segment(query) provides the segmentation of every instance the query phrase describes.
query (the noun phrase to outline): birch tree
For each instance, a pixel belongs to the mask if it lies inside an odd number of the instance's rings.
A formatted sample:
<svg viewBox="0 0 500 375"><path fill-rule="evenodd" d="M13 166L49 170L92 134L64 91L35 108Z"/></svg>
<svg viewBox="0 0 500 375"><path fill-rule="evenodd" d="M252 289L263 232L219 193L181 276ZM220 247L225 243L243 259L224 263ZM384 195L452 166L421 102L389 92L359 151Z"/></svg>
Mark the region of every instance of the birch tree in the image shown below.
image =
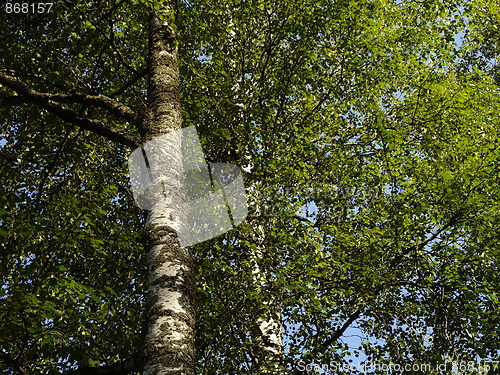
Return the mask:
<svg viewBox="0 0 500 375"><path fill-rule="evenodd" d="M101 92L97 96L89 93L94 82L83 82L87 75L98 75L103 66L95 66L91 74L83 68L81 82L88 89L83 92L58 87L57 83L49 82L59 90L68 92L49 93L32 88L44 77L37 74L27 73L28 79L36 81L31 85L20 78L24 74L12 69L3 69L0 80L4 88L13 95L4 98L4 104L34 104L43 111L70 123L63 142L58 152L60 154L69 134L77 127L117 143L127 146L138 147L156 137L181 129L182 117L179 93L179 69L176 34L174 30L172 5L162 4L150 9L143 4L136 4L142 12L142 16L150 18L148 33L149 37L147 67L143 67L145 73L139 72L131 65L118 46L116 40L120 34L116 29L124 29L126 20L113 17L112 12L118 4L99 5L96 10L110 23L104 26L97 23L103 19L95 18L91 13L97 11L91 7L68 3L55 5L73 11L72 16L85 22L84 32L95 33L104 38L104 46L114 51L101 51L101 56L107 52L119 58L121 66L133 72L132 82L146 75L148 85L146 106L141 114L115 99ZM194 295L195 289L192 257L189 248L180 246L175 230L177 224L172 221L172 208L160 200L148 211L143 238L147 261L149 279L148 300L146 304L144 348L136 348L137 354L126 361L102 368L103 373L122 373L141 370L145 374L195 374L194 341ZM120 129L111 122L102 121L85 110L68 107L67 103L80 108L91 106L102 108L126 124L126 128ZM167 172L172 181L180 180L176 175L180 173L175 165L181 166L180 147L175 144L166 144L171 170ZM17 360L4 351L4 361L24 374L29 370L17 364ZM36 206L41 204L45 182L43 178L36 196ZM91 368L79 367L74 373L91 373ZM76 68L68 64L68 70L79 79ZM37 43L34 36L27 36L26 44ZM46 323L51 327L57 324L51 316ZM78 298L85 300L88 296L83 289ZM72 36L77 40L83 38L73 31ZM100 302L99 297L93 293L90 298ZM49 178L52 171L48 170L45 178ZM67 271L67 267L59 266L60 270ZM172 186L178 194L179 186ZM13 7L9 14L15 16ZM61 8L54 13L61 15ZM128 82L120 90L126 90ZM60 75L57 70L51 74Z"/></svg>
<svg viewBox="0 0 500 375"><path fill-rule="evenodd" d="M176 234L176 223L172 221L174 207L160 199L148 213L145 241L148 253L149 295L148 331L145 340L145 348L144 355L146 359L144 374L195 374L194 333L195 320L194 301L195 287L192 258L189 247L181 247ZM179 88L180 84L176 34L173 27L169 22L173 17L173 9L163 8L168 5L161 5L157 13L153 15L150 23L148 107L145 114L143 132L146 140L174 131L181 130L182 118ZM180 181L178 175L183 172L178 170L182 165L180 140L176 142L159 146L163 148L169 147L167 164L171 169L166 177L174 184L170 189L177 194L182 194L182 187L174 181Z"/></svg>
<svg viewBox="0 0 500 375"><path fill-rule="evenodd" d="M499 356L498 215L498 93L488 52L471 59L481 46L482 25L494 41L496 19L493 11L486 26L480 21L484 9L496 9L494 2L362 0L352 1L181 1L177 2L119 1L79 2L68 0L54 2L50 10L2 8L0 36L1 191L0 198L0 368L4 374L134 374L261 374L386 373L380 365L431 364L475 364L470 373L478 373ZM158 137L195 125L208 163L232 163L242 167L249 205L249 218L230 232L189 248L179 245L175 209L162 200L145 211L135 202L126 166L130 153ZM179 145L165 148L171 160L171 182L181 170ZM378 363L378 368L351 367L357 357L361 364Z"/></svg>

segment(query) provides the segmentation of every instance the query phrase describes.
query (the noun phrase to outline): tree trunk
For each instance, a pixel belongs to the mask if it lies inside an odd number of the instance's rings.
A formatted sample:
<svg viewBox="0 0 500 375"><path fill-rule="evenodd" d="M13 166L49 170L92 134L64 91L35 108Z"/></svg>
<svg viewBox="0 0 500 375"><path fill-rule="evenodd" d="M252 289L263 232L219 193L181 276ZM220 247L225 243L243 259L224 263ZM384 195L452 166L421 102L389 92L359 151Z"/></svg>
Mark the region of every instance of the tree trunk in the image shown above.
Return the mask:
<svg viewBox="0 0 500 375"><path fill-rule="evenodd" d="M279 302L267 299L265 296L262 301L261 312L255 318L254 324L256 325L254 341L256 345L253 352L253 356L257 369L260 374L282 374L286 372L283 363L284 351L281 331L282 327L281 314ZM268 294L269 283L267 271L259 265L259 260L264 257L265 243L265 231L263 226L256 221L252 224L255 230L253 241L257 245L250 255L250 259L252 266L252 275L254 287L265 295Z"/></svg>
<svg viewBox="0 0 500 375"><path fill-rule="evenodd" d="M145 242L148 253L149 289L148 294L148 329L145 341L144 352L145 363L143 374L150 375L166 374L187 375L195 374L194 330L195 326L194 295L195 287L192 256L188 247L181 247L176 232L182 212L178 212L172 205L172 200L167 195L164 199L158 200L149 211L145 233ZM179 90L179 70L175 30L167 23L173 18L171 9L164 9L152 18L150 26L148 107L144 117L143 129L145 142L181 128L182 120ZM161 170L162 177L168 180L172 191L178 194L183 194L179 177L182 172L182 157L179 139L148 154L148 158L162 158L163 162L157 163L149 159L150 166L157 165L168 166L167 170ZM167 153L168 163L164 162Z"/></svg>
<svg viewBox="0 0 500 375"><path fill-rule="evenodd" d="M263 300L261 312L256 318L256 322L258 331L255 341L257 345L257 349L254 353L257 361L257 367L260 374L282 374L285 370L282 362L284 354L283 349L282 336L281 327L282 329L281 315L279 303ZM253 255L253 261L254 267L253 271L254 281L259 289L263 291L267 288L267 282L264 271L258 266L257 261L263 255L259 248Z"/></svg>

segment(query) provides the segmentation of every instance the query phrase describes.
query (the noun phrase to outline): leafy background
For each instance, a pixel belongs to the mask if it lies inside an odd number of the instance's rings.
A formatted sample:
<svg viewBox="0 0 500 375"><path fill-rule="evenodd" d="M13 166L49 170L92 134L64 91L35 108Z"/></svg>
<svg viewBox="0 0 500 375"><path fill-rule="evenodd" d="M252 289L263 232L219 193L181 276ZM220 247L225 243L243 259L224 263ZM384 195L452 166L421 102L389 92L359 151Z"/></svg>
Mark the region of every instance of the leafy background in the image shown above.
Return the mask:
<svg viewBox="0 0 500 375"><path fill-rule="evenodd" d="M179 42L185 127L196 124L208 161L232 162L244 167L250 215L246 222L225 235L196 246L198 325L197 343L200 374L258 373L252 355L258 348L256 317L265 315L269 306L280 305L287 366L292 373L300 362L318 364L362 358L382 362L440 363L444 360L499 359L498 261L499 257L498 182L498 6L492 1L393 1L389 0L247 1L204 1L178 2L176 20ZM0 106L2 120L0 206L0 322L1 369L5 375L20 367L33 374L56 374L79 365L95 366L128 358L140 347L143 333L147 269L141 240L145 214L135 205L128 189L126 162L130 150L67 123L34 106ZM13 72L37 91L56 93L107 94L140 112L146 107L147 1L95 1L91 2L56 1L50 15L0 15L1 71ZM141 130L92 106L73 104L72 109L135 134ZM362 334L361 345L353 348L341 328L351 318ZM253 271L257 263L266 279L266 288L256 288ZM11 94L2 86L2 99Z"/></svg>

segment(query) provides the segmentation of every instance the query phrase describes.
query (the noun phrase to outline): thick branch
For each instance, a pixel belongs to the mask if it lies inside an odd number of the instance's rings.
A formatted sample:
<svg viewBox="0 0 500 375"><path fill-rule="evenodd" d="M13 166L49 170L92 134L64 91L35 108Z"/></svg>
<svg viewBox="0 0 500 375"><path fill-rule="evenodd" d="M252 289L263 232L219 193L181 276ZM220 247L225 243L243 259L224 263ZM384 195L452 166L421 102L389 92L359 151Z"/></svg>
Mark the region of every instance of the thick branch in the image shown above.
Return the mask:
<svg viewBox="0 0 500 375"><path fill-rule="evenodd" d="M28 101L23 97L19 95L11 95L13 96L8 96L1 99L0 102L0 107L3 106L16 106L27 103Z"/></svg>
<svg viewBox="0 0 500 375"><path fill-rule="evenodd" d="M72 110L60 104L60 102L86 103L103 107L127 120L130 119L136 122L135 112L113 99L105 97L85 95L70 94L66 95L42 93L33 89L18 79L5 73L0 72L0 83L14 91L26 101L37 105L64 120L116 142L132 147L137 147L140 143L138 137L127 133L110 125L101 122L78 114ZM8 99L12 102L14 100Z"/></svg>
<svg viewBox="0 0 500 375"><path fill-rule="evenodd" d="M59 94L37 93L49 100L60 103L76 103L88 106L100 107L106 109L112 114L134 124L138 123L138 116L132 109L116 100L106 96L102 96L79 94ZM18 95L14 95L3 98L0 105L17 105L30 102L30 100L24 96Z"/></svg>
<svg viewBox="0 0 500 375"><path fill-rule="evenodd" d="M137 123L138 117L135 111L118 101L109 97L101 95L100 96L79 94L45 94L48 99L61 103L77 103L104 108L114 115L123 119L133 124Z"/></svg>

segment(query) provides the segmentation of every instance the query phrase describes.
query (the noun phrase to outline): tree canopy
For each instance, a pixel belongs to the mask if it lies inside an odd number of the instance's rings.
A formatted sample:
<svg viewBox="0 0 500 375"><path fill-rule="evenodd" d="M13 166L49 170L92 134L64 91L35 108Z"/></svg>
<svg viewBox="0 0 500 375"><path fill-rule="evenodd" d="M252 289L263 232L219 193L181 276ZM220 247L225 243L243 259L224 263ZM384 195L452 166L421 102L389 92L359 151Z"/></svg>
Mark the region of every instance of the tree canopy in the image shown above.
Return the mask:
<svg viewBox="0 0 500 375"><path fill-rule="evenodd" d="M376 363L477 363L500 360L499 260L500 254L499 160L500 100L498 94L499 8L491 0L374 0L232 1L202 0L175 2L171 25L177 33L184 126L196 126L208 161L235 163L243 168L249 206L248 220L228 233L193 247L197 280L197 328L196 339L198 374L260 374L259 351L262 345L256 317L272 316L280 320L283 346L281 363L288 373L322 374L327 364L347 364L355 358ZM0 161L0 370L5 374L54 374L119 363L135 356L143 345L146 321L147 262L143 242L144 213L134 202L127 175L127 156L141 141L143 116L147 108L149 16L162 2L105 0L91 2L55 1L50 13L0 13L0 114L1 118ZM354 327L361 337L359 347L348 336ZM256 268L265 282L256 287ZM339 374L357 373L353 368L335 371ZM462 373L480 373L477 366ZM365 373L385 374L380 368Z"/></svg>

